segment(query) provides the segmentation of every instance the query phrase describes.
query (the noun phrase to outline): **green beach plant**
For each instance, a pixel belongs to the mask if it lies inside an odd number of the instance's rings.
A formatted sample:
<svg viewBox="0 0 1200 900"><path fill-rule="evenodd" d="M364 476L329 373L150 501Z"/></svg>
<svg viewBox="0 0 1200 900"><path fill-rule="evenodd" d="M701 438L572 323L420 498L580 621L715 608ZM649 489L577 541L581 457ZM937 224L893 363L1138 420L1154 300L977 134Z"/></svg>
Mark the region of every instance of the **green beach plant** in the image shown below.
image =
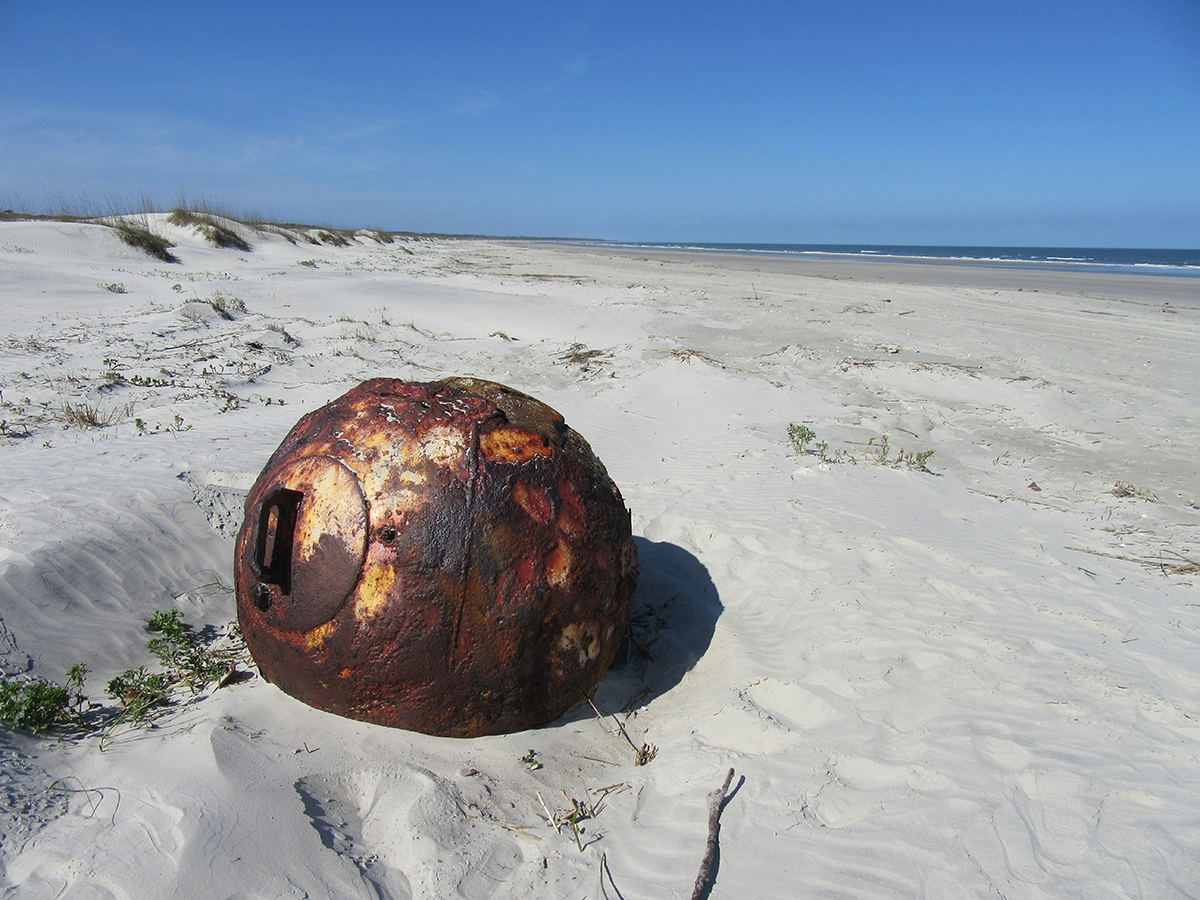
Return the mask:
<svg viewBox="0 0 1200 900"><path fill-rule="evenodd" d="M837 449L830 453L828 441L816 441L816 434L810 427L793 423L788 426L788 436L794 450L799 455L814 453L822 463L849 463L856 464L860 461L867 461L894 468L904 467L918 471L928 472L928 463L934 454L934 450L910 451L899 449L893 457L889 437L885 434L877 438L871 437L863 449Z"/></svg>
<svg viewBox="0 0 1200 900"><path fill-rule="evenodd" d="M814 441L816 437L816 433L806 426L793 423L788 426L788 434L791 442L796 453L803 455L808 452L808 445Z"/></svg>
<svg viewBox="0 0 1200 900"><path fill-rule="evenodd" d="M248 661L248 652L234 623L225 637L211 628L197 635L184 625L179 610L157 611L147 622L146 628L157 636L149 640L147 647L167 671L153 673L145 665L125 671L108 681L105 693L119 704L119 708L89 702L83 690L88 668L80 663L69 668L65 686L34 676L0 676L0 724L38 734L68 725L88 730L102 729L99 748L103 750L123 726L145 722L154 708L168 705L176 688L185 686L194 696L211 682L221 687L235 677L238 664Z"/></svg>
<svg viewBox="0 0 1200 900"><path fill-rule="evenodd" d="M83 664L77 664L68 669L66 686L58 685L37 677L19 678L0 676L0 721L15 729L25 729L37 734L59 725L79 722L87 703L82 689L87 670Z"/></svg>
<svg viewBox="0 0 1200 900"><path fill-rule="evenodd" d="M182 614L177 610L156 612L147 623L147 630L162 635L149 641L147 647L169 672L172 682L185 684L195 694L207 683L217 680L229 669L231 662L227 655L216 651L199 640L186 629L181 620Z"/></svg>

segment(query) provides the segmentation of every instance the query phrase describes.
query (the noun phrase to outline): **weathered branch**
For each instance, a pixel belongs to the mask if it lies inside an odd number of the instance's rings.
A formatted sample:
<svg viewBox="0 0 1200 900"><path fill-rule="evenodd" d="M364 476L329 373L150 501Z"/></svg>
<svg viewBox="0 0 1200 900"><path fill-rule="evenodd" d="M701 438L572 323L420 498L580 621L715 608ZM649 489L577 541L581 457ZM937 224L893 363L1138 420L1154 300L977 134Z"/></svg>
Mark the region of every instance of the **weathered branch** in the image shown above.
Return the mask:
<svg viewBox="0 0 1200 900"><path fill-rule="evenodd" d="M705 852L702 860L692 896L692 900L703 900L707 895L712 875L712 869L718 850L719 816L734 774L734 769L730 768L722 786L708 795L708 807L709 813L708 834Z"/></svg>

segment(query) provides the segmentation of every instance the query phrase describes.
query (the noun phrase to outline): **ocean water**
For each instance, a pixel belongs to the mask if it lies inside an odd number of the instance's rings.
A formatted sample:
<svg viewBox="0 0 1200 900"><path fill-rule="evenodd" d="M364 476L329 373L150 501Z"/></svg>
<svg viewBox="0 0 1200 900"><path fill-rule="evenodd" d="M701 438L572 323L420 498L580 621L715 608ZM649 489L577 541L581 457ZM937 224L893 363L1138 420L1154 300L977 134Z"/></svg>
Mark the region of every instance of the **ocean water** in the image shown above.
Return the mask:
<svg viewBox="0 0 1200 900"><path fill-rule="evenodd" d="M954 265L1089 270L1196 277L1200 277L1200 250L1170 249L1006 247L954 246L859 245L612 242L587 242L602 245L652 249L711 250L752 253L859 259L866 258Z"/></svg>

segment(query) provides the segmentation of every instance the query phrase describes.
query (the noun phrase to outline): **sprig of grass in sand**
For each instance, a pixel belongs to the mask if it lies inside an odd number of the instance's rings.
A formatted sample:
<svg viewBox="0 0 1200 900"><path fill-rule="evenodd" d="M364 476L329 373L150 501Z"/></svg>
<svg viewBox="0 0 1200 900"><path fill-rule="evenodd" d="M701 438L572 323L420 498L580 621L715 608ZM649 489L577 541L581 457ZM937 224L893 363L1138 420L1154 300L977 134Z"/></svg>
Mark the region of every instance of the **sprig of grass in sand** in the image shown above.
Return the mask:
<svg viewBox="0 0 1200 900"><path fill-rule="evenodd" d="M918 471L928 471L927 464L934 454L934 450L910 451L898 449L893 457L888 435L884 434L878 439L872 437L862 449L835 449L831 454L828 442L816 440L816 434L810 427L793 423L788 426L788 436L794 450L798 455L815 454L822 463L849 463L856 464L862 460L894 468L906 467Z"/></svg>
<svg viewBox="0 0 1200 900"><path fill-rule="evenodd" d="M541 805L548 824L558 833L561 828L568 827L581 853L586 846L583 841L583 823L588 820L595 820L605 807L607 797L629 789L629 784L621 782L597 790L595 798L585 783L583 788L586 799L582 801L571 797L564 791L559 791L567 805L565 810L552 811L538 791L536 795Z"/></svg>
<svg viewBox="0 0 1200 900"><path fill-rule="evenodd" d="M587 699L598 719L618 741L623 743L634 752L634 765L639 766L646 765L654 759L658 749L654 744L644 743L639 747L629 736L623 724L613 716L613 720L617 722L616 728L604 717L589 696Z"/></svg>
<svg viewBox="0 0 1200 900"><path fill-rule="evenodd" d="M105 428L119 423L127 418L132 412L132 403L104 412L95 406L82 402L75 404L66 401L63 405L58 418L66 424L87 428Z"/></svg>
<svg viewBox="0 0 1200 900"><path fill-rule="evenodd" d="M207 212L196 212L181 208L175 208L168 214L167 221L181 227L191 226L215 247L225 249L235 249L248 253L252 248L248 241L229 224L230 220L223 217L219 218Z"/></svg>
<svg viewBox="0 0 1200 900"><path fill-rule="evenodd" d="M180 260L169 250L176 245L164 237L155 233L147 225L132 223L123 219L117 219L112 225L123 242L130 246L140 250L161 261L175 264Z"/></svg>

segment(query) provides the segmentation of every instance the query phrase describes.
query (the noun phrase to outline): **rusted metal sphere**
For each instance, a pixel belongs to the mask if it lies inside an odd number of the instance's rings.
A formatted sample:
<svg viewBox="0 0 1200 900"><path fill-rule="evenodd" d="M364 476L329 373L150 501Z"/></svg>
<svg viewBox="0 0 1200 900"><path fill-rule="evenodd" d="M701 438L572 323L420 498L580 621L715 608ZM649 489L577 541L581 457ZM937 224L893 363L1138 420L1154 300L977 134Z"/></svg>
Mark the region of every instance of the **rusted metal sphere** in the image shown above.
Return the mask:
<svg viewBox="0 0 1200 900"><path fill-rule="evenodd" d="M438 735L466 737L515 731L548 723L581 702L602 678L626 630L638 572L629 514L615 485L586 442L552 408L509 387L477 379L454 378L430 383L372 379L299 421L270 459L248 497L235 560L238 616L245 639L264 677L311 706L356 719Z"/></svg>

